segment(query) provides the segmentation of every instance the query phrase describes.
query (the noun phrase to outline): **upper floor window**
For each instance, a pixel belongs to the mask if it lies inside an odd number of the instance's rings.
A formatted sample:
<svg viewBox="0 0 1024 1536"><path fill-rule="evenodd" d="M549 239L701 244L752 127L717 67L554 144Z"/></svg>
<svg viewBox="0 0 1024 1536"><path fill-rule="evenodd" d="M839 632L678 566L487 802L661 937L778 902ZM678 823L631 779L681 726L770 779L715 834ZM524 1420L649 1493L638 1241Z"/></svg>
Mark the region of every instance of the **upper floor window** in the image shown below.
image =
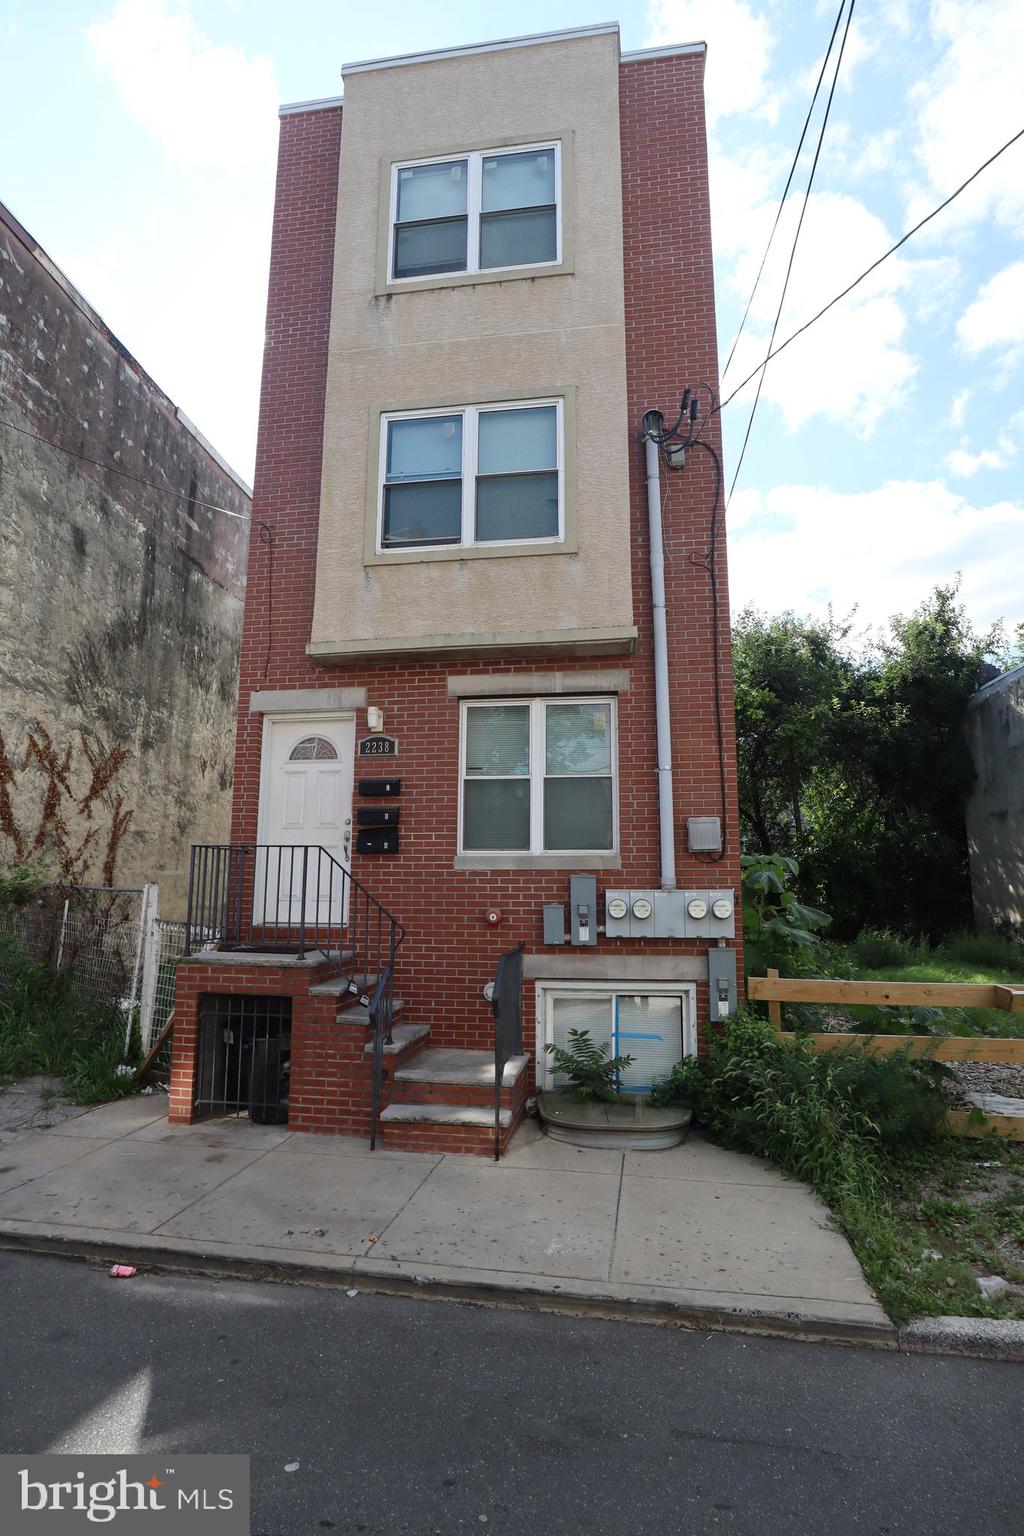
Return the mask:
<svg viewBox="0 0 1024 1536"><path fill-rule="evenodd" d="M465 155L396 165L392 171L390 277L393 282L430 276L552 264L560 262L560 146L555 142L494 152L473 152Z"/></svg>
<svg viewBox="0 0 1024 1536"><path fill-rule="evenodd" d="M445 412L420 411L383 416L378 519L378 547L382 550L461 545L552 542L562 538L564 494L562 400L469 405Z"/></svg>

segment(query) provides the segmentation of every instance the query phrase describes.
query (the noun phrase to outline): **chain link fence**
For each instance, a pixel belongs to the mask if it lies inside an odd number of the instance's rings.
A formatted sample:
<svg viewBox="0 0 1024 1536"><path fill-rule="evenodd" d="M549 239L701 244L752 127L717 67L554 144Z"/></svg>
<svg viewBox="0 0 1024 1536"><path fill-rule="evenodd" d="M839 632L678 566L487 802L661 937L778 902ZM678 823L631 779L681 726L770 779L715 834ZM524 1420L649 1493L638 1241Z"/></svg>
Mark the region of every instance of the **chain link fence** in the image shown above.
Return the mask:
<svg viewBox="0 0 1024 1536"><path fill-rule="evenodd" d="M173 1007L176 963L184 955L186 924L159 918L159 890L155 884L140 888L46 887L26 902L0 907L0 990L9 982L15 957L41 965L54 974L70 974L75 993L94 1006L119 1014L124 1020L126 1045L133 1025L137 1025L143 1056L149 1052L169 1019ZM170 1065L169 1041L162 1049L156 1065Z"/></svg>

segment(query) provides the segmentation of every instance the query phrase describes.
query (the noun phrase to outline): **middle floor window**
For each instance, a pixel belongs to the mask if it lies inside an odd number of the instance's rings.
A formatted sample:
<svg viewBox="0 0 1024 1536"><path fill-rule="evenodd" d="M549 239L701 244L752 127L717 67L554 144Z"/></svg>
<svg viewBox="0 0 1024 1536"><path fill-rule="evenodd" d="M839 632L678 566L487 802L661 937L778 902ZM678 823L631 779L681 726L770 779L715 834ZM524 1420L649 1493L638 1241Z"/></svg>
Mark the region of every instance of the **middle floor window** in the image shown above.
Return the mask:
<svg viewBox="0 0 1024 1536"><path fill-rule="evenodd" d="M614 852L617 830L615 707L611 698L574 698L554 697L496 703L464 703L461 735L460 852L508 852L540 854L554 852Z"/></svg>
<svg viewBox="0 0 1024 1536"><path fill-rule="evenodd" d="M382 417L379 501L379 546L380 550L439 547L554 542L564 537L564 454L563 404L560 399L461 406L453 410L389 413Z"/></svg>

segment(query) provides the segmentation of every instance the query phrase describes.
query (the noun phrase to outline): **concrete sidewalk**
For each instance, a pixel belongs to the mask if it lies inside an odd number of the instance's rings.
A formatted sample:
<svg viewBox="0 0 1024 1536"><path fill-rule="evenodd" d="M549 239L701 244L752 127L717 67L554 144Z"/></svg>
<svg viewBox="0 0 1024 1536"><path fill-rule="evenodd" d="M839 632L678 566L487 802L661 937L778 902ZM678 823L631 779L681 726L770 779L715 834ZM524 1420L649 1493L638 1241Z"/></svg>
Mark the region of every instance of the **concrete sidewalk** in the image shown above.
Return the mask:
<svg viewBox="0 0 1024 1536"><path fill-rule="evenodd" d="M303 1134L232 1118L190 1127L168 1126L162 1099L139 1097L109 1104L45 1129L0 1136L0 1243L139 1263L330 1281L370 1289L401 1289L669 1319L701 1325L846 1338L895 1346L896 1334L870 1292L852 1252L809 1190L754 1159L721 1150L695 1137L672 1151L635 1153L578 1149L551 1141L528 1122L500 1164L465 1156L370 1150L364 1141Z"/></svg>

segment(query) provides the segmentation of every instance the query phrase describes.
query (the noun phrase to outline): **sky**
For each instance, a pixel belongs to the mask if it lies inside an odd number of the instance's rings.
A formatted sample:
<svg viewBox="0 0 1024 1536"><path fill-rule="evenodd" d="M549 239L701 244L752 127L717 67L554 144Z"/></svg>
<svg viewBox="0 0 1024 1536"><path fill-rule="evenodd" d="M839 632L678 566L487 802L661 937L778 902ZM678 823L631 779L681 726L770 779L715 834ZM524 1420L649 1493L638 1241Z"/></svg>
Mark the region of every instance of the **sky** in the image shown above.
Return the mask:
<svg viewBox="0 0 1024 1536"><path fill-rule="evenodd" d="M340 95L342 62L618 19L624 50L705 39L709 47L706 77L719 335L724 365L753 285L839 4L834 0L620 0L617 19L594 0L473 6L463 2L380 6L320 0L0 0L0 89L6 113L0 148L0 196L158 382L247 481L253 468L279 104ZM1021 140L949 208L767 368L753 432L728 514L732 605L820 616L856 612L856 624L881 626L960 574L962 597L976 625L1024 620L1024 148ZM777 336L787 337L1022 126L1023 0L858 0ZM723 387L726 396L765 355L812 155L807 150L786 203L773 249ZM754 385L724 410L727 482L733 478Z"/></svg>

